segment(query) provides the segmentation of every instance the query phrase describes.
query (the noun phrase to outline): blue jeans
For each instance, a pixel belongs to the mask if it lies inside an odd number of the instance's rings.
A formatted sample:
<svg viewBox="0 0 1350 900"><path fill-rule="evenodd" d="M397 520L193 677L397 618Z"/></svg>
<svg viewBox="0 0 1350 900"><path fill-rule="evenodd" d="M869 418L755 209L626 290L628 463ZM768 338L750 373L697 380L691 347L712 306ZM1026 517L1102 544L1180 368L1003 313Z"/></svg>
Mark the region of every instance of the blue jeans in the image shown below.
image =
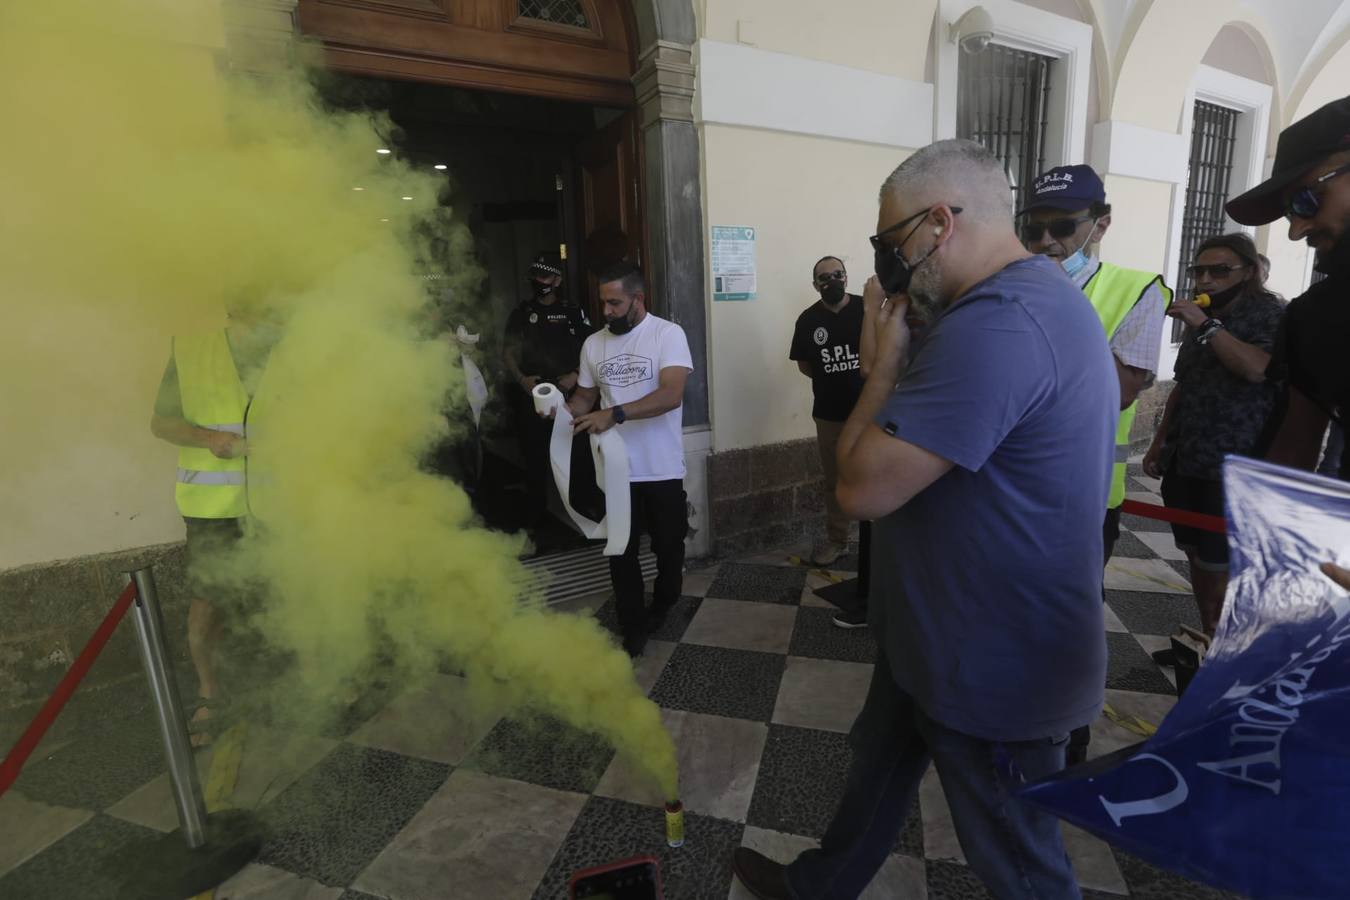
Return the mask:
<svg viewBox="0 0 1350 900"><path fill-rule="evenodd" d="M1032 780L1063 769L1068 734L1033 741L994 743L955 732L930 719L895 682L884 654L879 653L866 701L850 735L854 757L841 803L818 849L805 850L787 869L788 884L797 900L853 900L863 892L895 846L920 781L931 760L936 765L960 842L970 866L997 899L1034 898L1038 900L1078 900L1081 896L1055 817L1013 796L1023 779Z"/></svg>

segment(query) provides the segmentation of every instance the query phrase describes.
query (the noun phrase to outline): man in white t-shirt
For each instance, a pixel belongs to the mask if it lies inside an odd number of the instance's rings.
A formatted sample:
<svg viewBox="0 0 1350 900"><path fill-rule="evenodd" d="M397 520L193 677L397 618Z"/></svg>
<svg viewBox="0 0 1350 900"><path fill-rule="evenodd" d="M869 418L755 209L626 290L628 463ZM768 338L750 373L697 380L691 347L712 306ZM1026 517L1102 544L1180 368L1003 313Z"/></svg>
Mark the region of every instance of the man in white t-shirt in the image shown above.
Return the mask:
<svg viewBox="0 0 1350 900"><path fill-rule="evenodd" d="M599 274L599 293L608 327L587 337L582 349L577 390L568 402L576 431L599 434L617 426L623 436L629 460L632 531L625 553L609 560L623 647L634 657L640 655L649 637L681 595L684 542L688 529L686 497L683 487L685 467L682 439L682 397L693 362L686 337L679 325L651 314L646 310L646 283L640 268L622 261ZM659 567L651 610L645 611L644 582L638 558L639 539L645 528Z"/></svg>

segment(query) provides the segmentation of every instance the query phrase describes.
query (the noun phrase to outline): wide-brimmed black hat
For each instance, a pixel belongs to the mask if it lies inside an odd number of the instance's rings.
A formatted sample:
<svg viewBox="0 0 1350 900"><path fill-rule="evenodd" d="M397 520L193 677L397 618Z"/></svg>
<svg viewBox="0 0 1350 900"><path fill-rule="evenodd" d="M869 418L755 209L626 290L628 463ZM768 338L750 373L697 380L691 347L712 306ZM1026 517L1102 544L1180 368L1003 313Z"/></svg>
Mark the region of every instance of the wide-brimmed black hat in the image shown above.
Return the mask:
<svg viewBox="0 0 1350 900"><path fill-rule="evenodd" d="M1332 154L1350 149L1350 97L1345 97L1328 104L1283 130L1279 137L1271 176L1265 181L1230 201L1225 208L1231 218L1244 225L1263 225L1279 218L1284 214L1283 201L1285 191L1319 162Z"/></svg>

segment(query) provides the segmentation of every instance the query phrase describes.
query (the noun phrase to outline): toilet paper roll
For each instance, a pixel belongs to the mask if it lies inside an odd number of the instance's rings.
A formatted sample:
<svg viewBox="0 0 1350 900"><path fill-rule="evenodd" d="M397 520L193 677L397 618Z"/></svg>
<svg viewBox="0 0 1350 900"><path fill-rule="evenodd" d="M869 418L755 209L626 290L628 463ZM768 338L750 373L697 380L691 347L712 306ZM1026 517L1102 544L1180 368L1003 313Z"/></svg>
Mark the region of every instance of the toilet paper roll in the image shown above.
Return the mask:
<svg viewBox="0 0 1350 900"><path fill-rule="evenodd" d="M589 436L595 466L597 483L605 495L606 516L598 523L578 513L570 504L570 471L573 435L573 417L565 403L563 393L554 385L542 382L532 390L535 411L543 416L553 411L554 423L550 443L550 462L556 484L568 515L588 540L606 539L605 556L622 555L627 546L631 530L631 516L628 459L624 441L614 428L602 434Z"/></svg>

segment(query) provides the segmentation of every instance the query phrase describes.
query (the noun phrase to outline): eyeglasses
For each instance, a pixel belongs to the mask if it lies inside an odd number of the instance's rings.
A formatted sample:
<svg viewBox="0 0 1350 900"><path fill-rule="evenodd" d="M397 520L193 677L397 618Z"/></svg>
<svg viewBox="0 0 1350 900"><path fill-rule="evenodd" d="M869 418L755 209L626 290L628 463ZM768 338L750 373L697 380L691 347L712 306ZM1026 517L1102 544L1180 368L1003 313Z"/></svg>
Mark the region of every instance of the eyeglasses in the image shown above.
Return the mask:
<svg viewBox="0 0 1350 900"><path fill-rule="evenodd" d="M901 248L921 225L923 219L936 207L929 207L887 228L868 238L875 253L891 252L899 258L903 258ZM897 231L915 220L918 220L913 228L896 244L889 247L880 238ZM961 214L963 207L948 207L953 215Z"/></svg>
<svg viewBox="0 0 1350 900"><path fill-rule="evenodd" d="M830 281L843 281L846 277L846 273L842 270L834 270L836 271L821 273L815 276L816 283L824 285Z"/></svg>
<svg viewBox="0 0 1350 900"><path fill-rule="evenodd" d="M1199 280L1207 276L1214 280L1221 280L1226 278L1233 272L1248 269L1249 265L1229 265L1225 264L1203 265L1198 264L1189 266L1187 271L1193 279Z"/></svg>
<svg viewBox="0 0 1350 900"><path fill-rule="evenodd" d="M1094 221L1094 217L1089 215L1072 218L1061 218L1043 222L1023 222L1020 229L1022 241L1028 244L1040 241L1047 230L1052 238L1061 239L1072 236L1083 222Z"/></svg>
<svg viewBox="0 0 1350 900"><path fill-rule="evenodd" d="M1309 219L1316 215L1320 207L1320 198L1318 188L1326 182L1338 176L1350 171L1350 164L1346 164L1322 175L1311 184L1296 191L1287 198L1285 204L1285 217L1291 220L1295 218Z"/></svg>

